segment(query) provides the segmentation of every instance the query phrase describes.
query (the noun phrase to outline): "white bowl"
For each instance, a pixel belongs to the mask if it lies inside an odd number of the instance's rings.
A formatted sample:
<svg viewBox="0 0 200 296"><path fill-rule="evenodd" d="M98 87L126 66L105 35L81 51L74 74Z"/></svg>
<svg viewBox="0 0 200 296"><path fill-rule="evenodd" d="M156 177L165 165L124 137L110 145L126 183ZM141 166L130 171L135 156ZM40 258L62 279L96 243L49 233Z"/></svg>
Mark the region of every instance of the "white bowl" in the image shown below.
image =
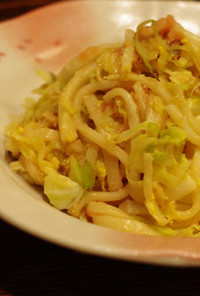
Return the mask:
<svg viewBox="0 0 200 296"><path fill-rule="evenodd" d="M22 104L33 88L40 85L41 81L36 74L35 68L44 69L57 72L64 64L88 46L123 40L124 29L129 28L135 28L141 21L152 18L157 19L171 13L186 29L200 35L199 17L200 13L200 3L175 1L164 2L148 1L77 1L71 2L67 1L47 6L15 19L1 23L0 28L0 117L1 121L0 146L0 217L9 223L33 235L62 246L83 252L104 256L132 261L181 266L200 266L200 239L193 238L152 237L129 234L109 229L83 222L55 209L42 199L40 193L29 185L9 169L5 156L4 139L4 127L9 121L10 114L15 114L22 111Z"/></svg>

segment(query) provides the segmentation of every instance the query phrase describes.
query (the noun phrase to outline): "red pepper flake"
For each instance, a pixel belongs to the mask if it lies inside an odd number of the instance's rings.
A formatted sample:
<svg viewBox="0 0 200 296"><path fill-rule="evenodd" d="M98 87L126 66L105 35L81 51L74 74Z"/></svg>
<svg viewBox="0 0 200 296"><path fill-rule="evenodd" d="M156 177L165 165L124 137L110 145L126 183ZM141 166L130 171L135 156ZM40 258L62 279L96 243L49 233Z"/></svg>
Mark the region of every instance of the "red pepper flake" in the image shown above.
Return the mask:
<svg viewBox="0 0 200 296"><path fill-rule="evenodd" d="M0 52L0 56L2 57L6 56L6 53L2 52Z"/></svg>

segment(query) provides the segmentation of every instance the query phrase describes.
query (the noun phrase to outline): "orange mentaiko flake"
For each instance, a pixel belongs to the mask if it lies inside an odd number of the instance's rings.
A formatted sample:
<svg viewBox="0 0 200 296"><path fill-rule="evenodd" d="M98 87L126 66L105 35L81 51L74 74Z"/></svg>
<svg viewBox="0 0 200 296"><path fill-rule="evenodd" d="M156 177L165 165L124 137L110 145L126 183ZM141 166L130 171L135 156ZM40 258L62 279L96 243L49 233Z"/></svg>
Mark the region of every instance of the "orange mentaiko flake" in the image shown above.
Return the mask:
<svg viewBox="0 0 200 296"><path fill-rule="evenodd" d="M27 44L30 44L34 41L30 38L26 38L25 40L24 38L24 42Z"/></svg>
<svg viewBox="0 0 200 296"><path fill-rule="evenodd" d="M26 50L26 47L25 46L20 44L20 45L17 46L18 49L22 50Z"/></svg>

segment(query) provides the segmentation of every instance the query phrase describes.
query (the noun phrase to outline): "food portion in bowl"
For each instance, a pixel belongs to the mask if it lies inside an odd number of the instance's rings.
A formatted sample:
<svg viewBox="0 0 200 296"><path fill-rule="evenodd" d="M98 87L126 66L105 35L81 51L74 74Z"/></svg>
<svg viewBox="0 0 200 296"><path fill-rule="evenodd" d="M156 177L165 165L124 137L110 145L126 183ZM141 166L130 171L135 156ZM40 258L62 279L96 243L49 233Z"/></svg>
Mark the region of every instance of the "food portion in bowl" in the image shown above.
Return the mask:
<svg viewBox="0 0 200 296"><path fill-rule="evenodd" d="M10 167L29 182L42 187L51 204L73 216L95 224L133 233L147 235L200 236L200 38L184 29L171 15L158 20L147 20L138 25L136 31L126 29L124 41L114 44L106 44L89 48L71 61L57 74L41 71L37 72L45 82L33 92L39 96L37 100L26 98L24 114L14 120L5 128L6 142L6 149L12 156Z"/></svg>

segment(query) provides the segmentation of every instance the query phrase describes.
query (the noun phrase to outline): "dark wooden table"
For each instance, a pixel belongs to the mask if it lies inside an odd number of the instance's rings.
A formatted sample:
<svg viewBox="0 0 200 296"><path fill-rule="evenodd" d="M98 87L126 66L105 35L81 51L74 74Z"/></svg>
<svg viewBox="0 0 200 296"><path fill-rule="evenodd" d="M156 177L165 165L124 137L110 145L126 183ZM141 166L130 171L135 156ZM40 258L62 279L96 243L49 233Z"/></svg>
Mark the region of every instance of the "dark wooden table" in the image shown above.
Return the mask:
<svg viewBox="0 0 200 296"><path fill-rule="evenodd" d="M56 296L62 295L73 296L94 296L99 295L103 296L118 295L126 296L127 295L139 296L150 295L182 295L180 296L189 295L196 296L200 295L200 268L171 268L119 261L77 253L72 250L62 248L48 243L31 236L15 228L0 220L0 295L21 296L55 295ZM28 11L32 9L55 1L47 0L8 0L6 1L0 1L0 19L2 20L10 18Z"/></svg>
<svg viewBox="0 0 200 296"><path fill-rule="evenodd" d="M51 0L0 0L0 20L3 20L7 19L12 18L19 15L27 12L31 10L32 9L38 8L45 5L59 1ZM63 0L58 0L61 1Z"/></svg>
<svg viewBox="0 0 200 296"><path fill-rule="evenodd" d="M199 283L200 271L198 268L193 269L189 268L170 268L126 262L120 261L82 254L47 243L20 231L0 220L0 295L24 296L51 295L94 296L99 295L103 296L118 295L122 296L131 295L141 296L148 295L173 295L200 295Z"/></svg>

